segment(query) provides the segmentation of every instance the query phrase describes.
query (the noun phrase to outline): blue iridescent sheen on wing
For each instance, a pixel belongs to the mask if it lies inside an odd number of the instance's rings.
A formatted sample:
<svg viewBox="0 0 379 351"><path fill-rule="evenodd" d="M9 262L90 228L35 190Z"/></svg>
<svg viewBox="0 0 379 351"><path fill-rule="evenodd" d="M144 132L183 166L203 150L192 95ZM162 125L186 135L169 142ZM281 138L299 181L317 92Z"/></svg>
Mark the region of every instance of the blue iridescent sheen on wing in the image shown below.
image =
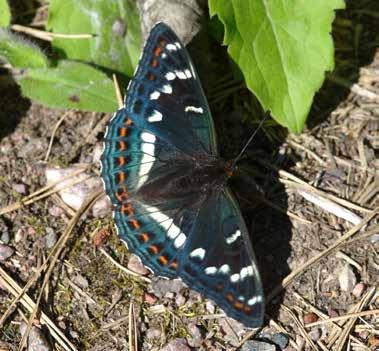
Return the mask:
<svg viewBox="0 0 379 351"><path fill-rule="evenodd" d="M120 237L128 246L155 274L170 278L181 278L192 288L212 299L229 315L249 326L259 326L263 317L263 294L257 267L247 230L239 209L226 183L227 175L227 165L218 155L215 132L212 117L197 74L186 50L173 31L162 22L153 28L147 41L135 75L128 88L124 107L115 113L107 127L101 174L108 194L114 206L114 219Z"/></svg>

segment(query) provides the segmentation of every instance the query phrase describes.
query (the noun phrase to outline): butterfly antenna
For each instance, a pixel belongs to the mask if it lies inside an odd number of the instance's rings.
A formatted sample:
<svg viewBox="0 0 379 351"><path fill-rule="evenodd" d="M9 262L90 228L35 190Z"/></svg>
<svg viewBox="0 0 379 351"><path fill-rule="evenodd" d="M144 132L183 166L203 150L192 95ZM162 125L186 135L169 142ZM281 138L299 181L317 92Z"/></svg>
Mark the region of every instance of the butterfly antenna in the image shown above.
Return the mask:
<svg viewBox="0 0 379 351"><path fill-rule="evenodd" d="M257 133L261 128L268 117L268 114L265 114L263 119L260 122L258 126L252 134L242 149L238 155L234 160L232 164L231 169L234 170L237 163L240 159L246 150L249 145L252 141Z"/></svg>

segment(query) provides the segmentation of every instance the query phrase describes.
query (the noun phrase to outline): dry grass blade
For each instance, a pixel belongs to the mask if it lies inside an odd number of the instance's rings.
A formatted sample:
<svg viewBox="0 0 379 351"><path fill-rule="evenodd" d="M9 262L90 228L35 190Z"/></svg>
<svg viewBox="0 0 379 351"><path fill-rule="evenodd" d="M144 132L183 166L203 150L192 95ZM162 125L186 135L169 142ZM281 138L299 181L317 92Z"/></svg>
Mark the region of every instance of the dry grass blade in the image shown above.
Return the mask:
<svg viewBox="0 0 379 351"><path fill-rule="evenodd" d="M115 90L116 95L119 107L120 109L124 105L122 95L117 78L115 74L112 75L112 76L114 84Z"/></svg>
<svg viewBox="0 0 379 351"><path fill-rule="evenodd" d="M287 171L279 169L279 168L263 160L259 160L263 165L272 169L278 172L280 176L279 181L284 184L313 192L323 197L328 198L345 207L365 213L370 213L373 209L368 209L341 198L332 194L327 193L319 189L318 189L299 178ZM298 186L302 184L302 187Z"/></svg>
<svg viewBox="0 0 379 351"><path fill-rule="evenodd" d="M368 310L359 312L351 313L340 316L327 319L311 323L305 325L308 329L308 327L312 327L318 325L334 322L351 318L366 316L371 315L379 314L379 309L376 309L372 310Z"/></svg>
<svg viewBox="0 0 379 351"><path fill-rule="evenodd" d="M134 305L133 301L130 302L129 313L129 351L138 351L138 337L137 332L136 319Z"/></svg>
<svg viewBox="0 0 379 351"><path fill-rule="evenodd" d="M31 329L33 320L36 316L42 296L44 290L48 282L52 272L55 266L55 264L64 248L66 243L68 240L72 231L82 215L103 195L103 191L95 193L88 197L86 201L82 205L75 215L69 222L65 231L57 242L52 251L53 255L49 257L50 259L48 268L44 277L43 283L40 288L40 292L36 302L35 307L32 312L29 318L29 323L20 343L19 350L20 351L24 348L26 341Z"/></svg>
<svg viewBox="0 0 379 351"><path fill-rule="evenodd" d="M282 305L283 308L290 316L299 329L300 332L303 336L309 345L314 351L318 351L318 349L316 345L309 336L305 329L303 325L298 318L291 309L284 305Z"/></svg>
<svg viewBox="0 0 379 351"><path fill-rule="evenodd" d="M18 209L25 205L31 204L41 199L46 197L77 184L86 180L86 179L75 180L75 181L65 184L64 186L55 188L57 185L86 171L92 166L86 165L57 181L40 189L29 195L23 198L18 202L6 206L0 209L0 216Z"/></svg>
<svg viewBox="0 0 379 351"><path fill-rule="evenodd" d="M302 304L306 306L307 309L313 312L321 318L325 319L323 320L329 319L328 315L325 314L316 308L302 297L302 296L295 291L294 290L293 294L295 298L299 300ZM337 335L336 331L341 331L342 327L332 321L331 322L331 329L330 334L333 335ZM358 345L364 350L368 350L367 349L364 344L360 341L354 336L350 335L351 340L353 341ZM305 326L308 327L308 325Z"/></svg>
<svg viewBox="0 0 379 351"><path fill-rule="evenodd" d="M336 351L342 351L350 334L350 332L356 322L358 317L354 317L350 318L341 332L337 340L337 344L335 348ZM375 294L376 289L375 287L371 289L362 297L362 299L357 305L355 309L356 312L360 312L372 299ZM330 343L329 346L333 346Z"/></svg>
<svg viewBox="0 0 379 351"><path fill-rule="evenodd" d="M0 267L0 276L2 284L12 295L17 296L22 295L20 300L22 304L27 311L32 312L35 307L35 304L30 297L26 294L22 294L23 289ZM41 323L45 324L48 328L51 335L55 340L64 350L69 351L78 351L76 348L66 337L54 323L46 314L42 312L40 317Z"/></svg>
<svg viewBox="0 0 379 351"><path fill-rule="evenodd" d="M271 301L271 299L277 295L281 290L285 288L297 277L303 273L307 270L313 265L331 253L356 233L369 222L378 214L379 208L377 208L365 217L360 224L356 225L340 238L331 246L322 252L318 254L306 262L301 266L293 271L286 277L283 279L282 283L275 288L273 290L267 297L267 302Z"/></svg>
<svg viewBox="0 0 379 351"><path fill-rule="evenodd" d="M55 136L56 133L58 129L63 122L66 117L68 116L69 112L65 112L55 125L53 129L52 134L50 139L48 149L44 160L46 163L50 154Z"/></svg>
<svg viewBox="0 0 379 351"><path fill-rule="evenodd" d="M132 275L138 277L146 282L150 283L151 281L152 280L135 272L130 270L123 266L109 255L104 249L100 248L99 250L106 258L110 260L112 264L113 264L121 270L127 274Z"/></svg>
<svg viewBox="0 0 379 351"><path fill-rule="evenodd" d="M43 40L51 42L55 36L57 38L74 39L89 39L93 37L95 35L91 34L67 34L53 33L35 29L30 27L22 26L23 25L13 24L15 25L11 25L11 29L15 31L24 33L33 37Z"/></svg>

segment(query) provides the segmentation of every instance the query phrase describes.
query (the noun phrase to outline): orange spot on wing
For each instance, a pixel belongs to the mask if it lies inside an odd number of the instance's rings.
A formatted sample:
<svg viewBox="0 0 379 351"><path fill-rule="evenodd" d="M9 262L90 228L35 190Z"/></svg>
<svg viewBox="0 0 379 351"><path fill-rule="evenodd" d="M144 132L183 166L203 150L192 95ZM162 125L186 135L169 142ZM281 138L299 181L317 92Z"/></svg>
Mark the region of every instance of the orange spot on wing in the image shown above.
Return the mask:
<svg viewBox="0 0 379 351"><path fill-rule="evenodd" d="M126 162L126 161L125 157L117 157L116 160L117 166L121 166L120 167L124 165Z"/></svg>
<svg viewBox="0 0 379 351"><path fill-rule="evenodd" d="M118 143L118 147L119 151L123 151L126 150L127 147L125 142L123 141L119 141Z"/></svg>
<svg viewBox="0 0 379 351"><path fill-rule="evenodd" d="M154 75L151 73L147 73L146 76L147 79L151 81L155 80L156 79L155 75Z"/></svg>
<svg viewBox="0 0 379 351"><path fill-rule="evenodd" d="M121 188L120 188L116 191L115 195L117 199L121 202L122 202L128 198L128 195L127 188L125 187Z"/></svg>
<svg viewBox="0 0 379 351"><path fill-rule="evenodd" d="M164 256L162 255L158 257L158 260L161 265L167 265L168 263L168 259Z"/></svg>
<svg viewBox="0 0 379 351"><path fill-rule="evenodd" d="M158 246L154 245L151 245L149 248L150 253L155 254L156 254L160 251L159 250Z"/></svg>
<svg viewBox="0 0 379 351"><path fill-rule="evenodd" d="M118 133L119 131L119 136L122 137L126 137L128 134L128 128L122 127L120 127Z"/></svg>
<svg viewBox="0 0 379 351"><path fill-rule="evenodd" d="M125 125L129 126L133 124L132 118L131 120L129 117L127 117L124 122Z"/></svg>
<svg viewBox="0 0 379 351"><path fill-rule="evenodd" d="M148 233L141 233L139 237L140 237L140 241L144 242L145 244L148 240L149 242L149 237Z"/></svg>
<svg viewBox="0 0 379 351"><path fill-rule="evenodd" d="M140 223L135 219L131 219L129 222L130 225L135 229L139 229L140 227Z"/></svg>
<svg viewBox="0 0 379 351"><path fill-rule="evenodd" d="M170 263L170 268L175 269L176 270L178 266L177 262L175 259L174 261Z"/></svg>
<svg viewBox="0 0 379 351"><path fill-rule="evenodd" d="M244 306L244 304L242 302L238 301L237 301L234 303L234 307L239 310L242 310Z"/></svg>
<svg viewBox="0 0 379 351"><path fill-rule="evenodd" d="M154 56L159 57L163 50L162 48L158 46L158 47L155 48L153 52Z"/></svg>
<svg viewBox="0 0 379 351"><path fill-rule="evenodd" d="M119 174L118 172L116 176L117 180L118 185L119 184L124 183L124 182L126 178L126 173L124 172L119 172Z"/></svg>
<svg viewBox="0 0 379 351"><path fill-rule="evenodd" d="M131 216L134 214L134 211L132 206L129 202L128 204L122 204L121 208L121 212L124 214L128 214L126 215Z"/></svg>
<svg viewBox="0 0 379 351"><path fill-rule="evenodd" d="M253 310L252 308L248 306L244 306L243 309L243 310L245 313L246 314L251 314Z"/></svg>
<svg viewBox="0 0 379 351"><path fill-rule="evenodd" d="M228 302L232 303L234 300L234 298L232 294L231 293L227 293L225 296L225 298L226 298Z"/></svg>
<svg viewBox="0 0 379 351"><path fill-rule="evenodd" d="M159 65L159 63L157 59L152 59L151 61L151 65L154 69L155 68Z"/></svg>

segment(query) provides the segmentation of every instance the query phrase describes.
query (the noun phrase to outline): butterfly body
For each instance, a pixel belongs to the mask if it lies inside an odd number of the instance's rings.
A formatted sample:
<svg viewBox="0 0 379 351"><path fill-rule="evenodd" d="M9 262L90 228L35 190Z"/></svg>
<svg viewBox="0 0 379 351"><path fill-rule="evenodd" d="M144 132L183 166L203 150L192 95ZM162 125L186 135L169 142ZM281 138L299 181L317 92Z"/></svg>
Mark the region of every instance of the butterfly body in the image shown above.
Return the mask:
<svg viewBox="0 0 379 351"><path fill-rule="evenodd" d="M106 191L114 206L114 218L119 235L131 251L140 257L143 263L157 275L169 278L180 278L192 288L212 299L231 316L249 326L259 326L263 321L263 293L254 255L247 230L238 206L227 184L228 179L232 172L230 162L224 161L218 154L216 138L212 117L197 75L190 58L184 47L170 28L160 22L152 29L134 78L129 85L125 105L114 115L107 128L101 171Z"/></svg>

